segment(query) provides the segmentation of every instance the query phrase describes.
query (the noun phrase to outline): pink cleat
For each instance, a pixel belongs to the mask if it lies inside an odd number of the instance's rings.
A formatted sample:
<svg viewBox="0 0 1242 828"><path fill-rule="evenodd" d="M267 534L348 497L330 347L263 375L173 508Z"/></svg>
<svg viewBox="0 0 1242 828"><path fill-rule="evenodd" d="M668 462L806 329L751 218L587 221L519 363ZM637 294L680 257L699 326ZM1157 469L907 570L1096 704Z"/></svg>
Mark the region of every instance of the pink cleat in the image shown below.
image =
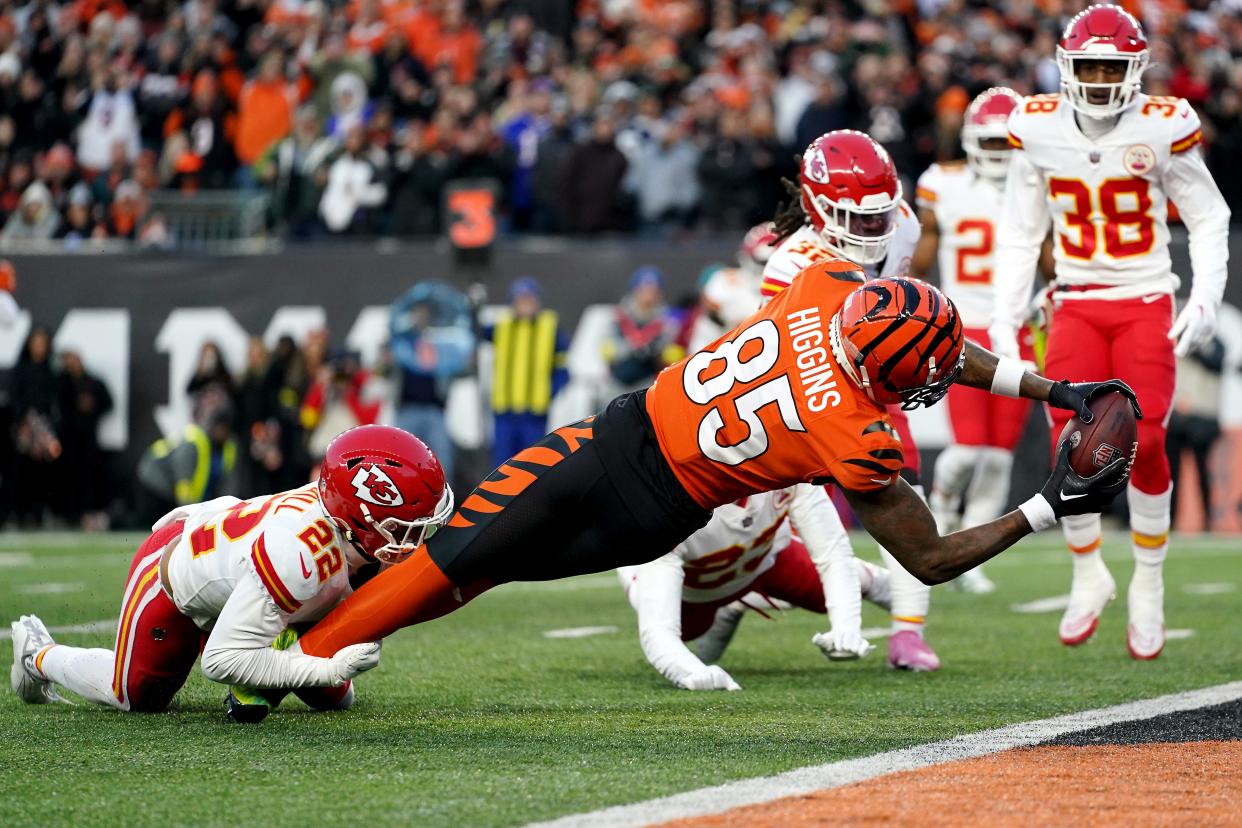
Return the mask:
<svg viewBox="0 0 1242 828"><path fill-rule="evenodd" d="M914 672L932 672L941 668L940 660L931 648L917 632L908 629L899 631L890 637L888 645L888 664L890 668L906 670Z"/></svg>

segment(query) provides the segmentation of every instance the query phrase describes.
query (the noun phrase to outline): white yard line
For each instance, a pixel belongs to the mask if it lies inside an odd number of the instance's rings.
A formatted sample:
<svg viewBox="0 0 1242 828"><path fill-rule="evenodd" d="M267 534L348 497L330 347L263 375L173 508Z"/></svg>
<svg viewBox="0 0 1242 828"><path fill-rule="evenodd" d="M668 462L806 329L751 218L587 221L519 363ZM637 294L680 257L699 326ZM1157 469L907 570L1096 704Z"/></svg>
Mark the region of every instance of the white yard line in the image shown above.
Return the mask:
<svg viewBox="0 0 1242 828"><path fill-rule="evenodd" d="M1214 582L1210 583L1201 583L1187 584L1183 586L1183 591L1188 594L1197 595L1210 595L1227 594L1236 591L1236 585L1230 582Z"/></svg>
<svg viewBox="0 0 1242 828"><path fill-rule="evenodd" d="M82 591L86 586L84 582L38 582L17 587L17 592L21 594L34 595L56 595Z"/></svg>
<svg viewBox="0 0 1242 828"><path fill-rule="evenodd" d="M1242 681L1004 727L871 756L806 767L773 776L739 781L632 804L532 824L531 828L624 828L719 813L736 808L819 791L890 774L1042 743L1058 736L1120 722L1146 719L1164 714L1220 704L1242 698Z"/></svg>
<svg viewBox="0 0 1242 828"><path fill-rule="evenodd" d="M116 631L118 618L92 621L78 624L48 627L49 631L54 635L69 633L84 633L107 632L112 633ZM0 640L9 640L11 636L11 628L5 624L0 630Z"/></svg>
<svg viewBox="0 0 1242 828"><path fill-rule="evenodd" d="M618 627L609 625L607 626L589 626L557 629L547 630L542 634L544 638L553 639L574 639L611 634L618 632Z"/></svg>
<svg viewBox="0 0 1242 828"><path fill-rule="evenodd" d="M1068 607L1070 595L1064 595L1038 599L1028 602L1011 604L1009 608L1012 612L1026 614L1050 613L1060 611Z"/></svg>

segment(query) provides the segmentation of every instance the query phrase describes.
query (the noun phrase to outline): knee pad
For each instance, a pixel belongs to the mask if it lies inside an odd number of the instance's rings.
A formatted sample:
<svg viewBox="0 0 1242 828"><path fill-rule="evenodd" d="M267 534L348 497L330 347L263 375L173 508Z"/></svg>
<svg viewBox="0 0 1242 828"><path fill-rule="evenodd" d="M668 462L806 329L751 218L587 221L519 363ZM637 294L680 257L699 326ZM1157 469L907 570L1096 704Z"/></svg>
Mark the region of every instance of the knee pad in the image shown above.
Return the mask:
<svg viewBox="0 0 1242 828"><path fill-rule="evenodd" d="M981 449L975 446L949 445L938 456L934 465L933 490L951 496L958 496L963 493L970 479L971 473L977 464Z"/></svg>

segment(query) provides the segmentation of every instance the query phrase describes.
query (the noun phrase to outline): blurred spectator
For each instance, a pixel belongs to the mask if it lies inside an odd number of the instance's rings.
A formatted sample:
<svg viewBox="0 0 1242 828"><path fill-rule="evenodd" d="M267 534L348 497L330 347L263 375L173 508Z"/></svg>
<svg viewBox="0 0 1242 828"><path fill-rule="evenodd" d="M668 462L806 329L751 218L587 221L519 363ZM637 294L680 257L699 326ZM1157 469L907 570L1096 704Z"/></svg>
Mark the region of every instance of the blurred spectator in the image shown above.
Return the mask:
<svg viewBox="0 0 1242 828"><path fill-rule="evenodd" d="M203 422L209 414L222 407L231 407L235 396L235 384L217 343L213 341L207 341L203 345L194 371L186 387L186 393L190 396L192 403L192 416L196 421Z"/></svg>
<svg viewBox="0 0 1242 828"><path fill-rule="evenodd" d="M356 122L346 133L342 148L328 166L326 184L320 203L320 214L328 230L333 233L364 232L374 229L371 209L382 205L387 195L387 187L379 178L376 166L366 152L364 126Z"/></svg>
<svg viewBox="0 0 1242 828"><path fill-rule="evenodd" d="M596 117L589 141L579 146L570 154L568 166L568 199L565 211L573 230L580 233L596 233L621 230L623 226L622 184L625 178L627 166L626 158L616 146L613 122L609 116L601 114Z"/></svg>
<svg viewBox="0 0 1242 828"><path fill-rule="evenodd" d="M87 113L79 131L77 158L80 164L89 171L99 171L109 166L112 160L114 146L122 146L125 159L132 162L138 154L140 128L137 111L124 69L117 64L109 68L100 68L95 71Z"/></svg>
<svg viewBox="0 0 1242 828"><path fill-rule="evenodd" d="M1225 348L1220 339L1215 338L1188 356L1178 360L1176 393L1169 419L1166 448L1169 458L1173 483L1172 514L1177 515L1177 505L1181 497L1181 462L1186 451L1192 454L1197 474L1203 530L1210 531L1213 521L1211 489L1212 478L1208 462L1211 451L1221 434L1220 421L1221 379L1225 358Z"/></svg>
<svg viewBox="0 0 1242 828"><path fill-rule="evenodd" d="M16 211L11 215L0 232L0 243L18 240L45 240L52 239L60 226L60 217L53 207L51 193L48 187L40 181L34 181L23 192Z"/></svg>
<svg viewBox="0 0 1242 828"><path fill-rule="evenodd" d="M542 288L533 278L524 277L514 281L509 290L509 308L502 312L487 335L494 345L493 366L490 401L494 425L493 468L547 434L547 414L552 399L567 382L568 374L565 365L569 341L559 324L556 312L542 307Z"/></svg>
<svg viewBox="0 0 1242 828"><path fill-rule="evenodd" d="M59 493L55 484L54 465L61 455L62 447L58 434L60 414L59 407L58 381L51 362L51 339L48 330L40 325L31 330L11 377L12 385L11 392L16 460L15 479L20 482L13 487L15 513L20 524L27 527L41 528L43 524L45 504L59 501Z"/></svg>
<svg viewBox="0 0 1242 828"><path fill-rule="evenodd" d="M236 163L233 147L236 118L228 99L221 93L219 78L211 69L201 69L195 77L190 99L186 104L171 111L164 125L165 136L169 138L180 133L187 139L188 158L179 159L179 164L192 166L199 186L210 189L224 188L231 184Z"/></svg>
<svg viewBox="0 0 1242 828"><path fill-rule="evenodd" d="M146 196L134 180L127 179L117 186L114 198L107 211L106 232L109 237L132 240L138 239L147 208Z"/></svg>
<svg viewBox="0 0 1242 828"><path fill-rule="evenodd" d="M694 217L700 201L700 189L697 171L700 153L697 147L688 140L683 126L676 122L668 122L657 133L655 141L647 144L639 152L629 173L629 186L636 195L640 232L657 236L688 227Z"/></svg>
<svg viewBox="0 0 1242 828"><path fill-rule="evenodd" d="M267 149L290 133L293 122L293 113L296 102L296 90L284 78L283 54L278 50L272 50L264 55L259 65L258 75L242 88L238 104L237 134L235 148L238 161L245 168L251 167Z"/></svg>
<svg viewBox="0 0 1242 828"><path fill-rule="evenodd" d="M470 366L475 347L474 324L469 302L460 292L443 283L423 282L414 286L394 303L390 316L390 348L400 376L395 425L421 438L441 462L447 476L451 478L455 452L445 424L444 409L450 380L464 373Z"/></svg>
<svg viewBox="0 0 1242 828"><path fill-rule="evenodd" d="M357 72L348 71L340 74L333 80L331 88L331 113L325 124L325 135L337 140L344 140L351 129L367 126L374 112L374 105L368 101L366 86L361 76Z"/></svg>
<svg viewBox="0 0 1242 828"><path fill-rule="evenodd" d="M80 525L86 529L107 529L107 518L104 512L107 500L104 456L99 446L99 422L113 407L112 397L103 382L86 371L79 354L74 351L62 351L59 355L61 373L59 379L60 438L62 447L61 463L64 474L74 483L63 492L63 514L71 525Z"/></svg>
<svg viewBox="0 0 1242 828"><path fill-rule="evenodd" d="M802 112L801 116L797 119L793 139L793 147L799 152L817 138L825 133L846 127L848 115L842 102L837 80L830 76L819 77L814 87L814 97Z"/></svg>
<svg viewBox="0 0 1242 828"><path fill-rule="evenodd" d="M338 435L349 428L377 423L382 402L365 392L371 376L361 365L357 354L344 352L335 355L322 367L316 380L311 386L303 400L301 412L301 423L308 436L308 449L313 459L322 459L330 442Z"/></svg>
<svg viewBox="0 0 1242 828"><path fill-rule="evenodd" d="M655 266L643 266L636 270L631 278L628 291L616 308L614 327L609 338L604 344L604 356L609 365L612 378L625 389L636 389L649 385L659 371L681 358L682 352L675 343L678 327L670 315L663 293L663 274Z"/></svg>
<svg viewBox="0 0 1242 828"><path fill-rule="evenodd" d="M439 229L441 214L441 192L449 171L450 157L444 149L436 144L428 145L426 133L416 125L406 128L400 135L400 143L393 157L393 174L391 194L391 232L399 236L432 234Z"/></svg>
<svg viewBox="0 0 1242 828"><path fill-rule="evenodd" d="M72 248L76 248L89 239L107 234L106 227L101 227L94 217L94 204L90 189L85 183L79 183L72 188L68 195L65 221L55 234L55 238L62 239Z"/></svg>
<svg viewBox="0 0 1242 828"><path fill-rule="evenodd" d="M147 450L138 464L139 502L140 520L149 525L177 506L202 502L240 491L236 474L237 447L232 435L232 410L226 406L218 406L207 415L202 425L190 423L178 438L156 440Z"/></svg>
<svg viewBox="0 0 1242 828"><path fill-rule="evenodd" d="M539 84L526 94L518 93L519 100L510 120L501 127L501 134L515 160L509 189L510 195L509 202L513 230L528 230L532 228L535 205L534 196L534 174L541 139L551 127L549 116L551 104L550 94L545 84ZM511 84L511 89L518 88L516 84Z"/></svg>
<svg viewBox="0 0 1242 828"><path fill-rule="evenodd" d="M273 226L288 229L293 236L300 237L311 235L318 223L319 204L327 177L326 161L336 146L331 140L320 136L314 110L308 106L298 110L292 134L271 147L256 163L253 170L255 177L272 189L271 209Z"/></svg>
<svg viewBox="0 0 1242 828"><path fill-rule="evenodd" d="M143 74L138 86L137 98L142 142L146 147L159 147L164 139L164 124L173 110L183 105L189 93L189 84L181 70L181 41L175 32L167 31L157 39L146 60Z"/></svg>

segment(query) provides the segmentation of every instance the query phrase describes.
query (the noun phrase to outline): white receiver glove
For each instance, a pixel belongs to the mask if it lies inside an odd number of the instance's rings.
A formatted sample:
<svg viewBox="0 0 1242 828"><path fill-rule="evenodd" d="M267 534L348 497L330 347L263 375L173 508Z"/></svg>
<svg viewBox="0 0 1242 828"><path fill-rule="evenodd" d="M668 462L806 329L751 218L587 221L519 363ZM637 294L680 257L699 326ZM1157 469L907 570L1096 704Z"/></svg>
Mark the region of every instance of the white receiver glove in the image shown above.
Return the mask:
<svg viewBox="0 0 1242 828"><path fill-rule="evenodd" d="M1216 305L1191 296L1168 332L1168 338L1175 343L1175 356L1184 358L1210 340L1217 330Z"/></svg>
<svg viewBox="0 0 1242 828"><path fill-rule="evenodd" d="M359 675L379 665L381 645L378 641L360 644L350 645L341 649L330 658L333 686L339 686Z"/></svg>
<svg viewBox="0 0 1242 828"><path fill-rule="evenodd" d="M737 691L742 689L725 670L715 665L710 665L689 672L676 683L679 687L689 690L716 690Z"/></svg>
<svg viewBox="0 0 1242 828"><path fill-rule="evenodd" d="M829 631L814 635L812 641L823 653L828 659L836 661L843 660L854 660L865 656L874 650L875 646L871 644L856 631L846 632Z"/></svg>

